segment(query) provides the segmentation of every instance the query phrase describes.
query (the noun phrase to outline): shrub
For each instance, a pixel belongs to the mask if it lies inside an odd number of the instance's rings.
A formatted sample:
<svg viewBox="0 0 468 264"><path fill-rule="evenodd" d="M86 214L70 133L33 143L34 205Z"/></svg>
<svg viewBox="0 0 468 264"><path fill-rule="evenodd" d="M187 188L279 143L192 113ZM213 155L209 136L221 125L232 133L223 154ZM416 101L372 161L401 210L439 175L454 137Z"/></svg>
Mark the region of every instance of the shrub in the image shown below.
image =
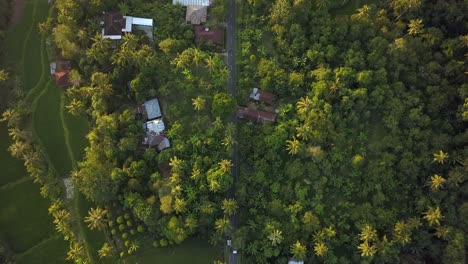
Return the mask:
<svg viewBox="0 0 468 264"><path fill-rule="evenodd" d="M126 223L128 227L131 227L133 224L131 220L128 220Z"/></svg>
<svg viewBox="0 0 468 264"><path fill-rule="evenodd" d="M128 220L130 219L130 214L129 213L125 213L124 216L125 219Z"/></svg>
<svg viewBox="0 0 468 264"><path fill-rule="evenodd" d="M127 234L129 233L123 233L122 235L122 239L127 239L129 235Z"/></svg>
<svg viewBox="0 0 468 264"><path fill-rule="evenodd" d="M112 229L111 232L112 235L116 235L117 234L117 230L116 229Z"/></svg>
<svg viewBox="0 0 468 264"><path fill-rule="evenodd" d="M131 229L130 232L131 235L135 235L136 234L136 230L135 229Z"/></svg>
<svg viewBox="0 0 468 264"><path fill-rule="evenodd" d="M144 226L142 225L138 225L137 230L139 233L145 232L144 231Z"/></svg>
<svg viewBox="0 0 468 264"><path fill-rule="evenodd" d="M165 239L161 239L160 242L161 247L166 247L168 244L167 240Z"/></svg>
<svg viewBox="0 0 468 264"><path fill-rule="evenodd" d="M114 225L114 221L109 221L108 224L109 227L113 227Z"/></svg>
<svg viewBox="0 0 468 264"><path fill-rule="evenodd" d="M122 224L124 220L122 216L119 216L117 219L117 223Z"/></svg>
<svg viewBox="0 0 468 264"><path fill-rule="evenodd" d="M122 231L124 231L126 227L124 224L120 224L119 226L119 230Z"/></svg>

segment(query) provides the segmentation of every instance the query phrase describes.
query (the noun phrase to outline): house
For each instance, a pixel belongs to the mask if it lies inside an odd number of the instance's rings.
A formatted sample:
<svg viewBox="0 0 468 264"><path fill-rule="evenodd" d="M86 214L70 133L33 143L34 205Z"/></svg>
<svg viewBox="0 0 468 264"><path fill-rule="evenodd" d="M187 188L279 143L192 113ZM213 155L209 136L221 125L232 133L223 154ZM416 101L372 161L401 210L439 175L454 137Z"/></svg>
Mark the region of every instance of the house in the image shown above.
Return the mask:
<svg viewBox="0 0 468 264"><path fill-rule="evenodd" d="M207 9L209 9L205 6L200 6L196 5L198 6L187 6L186 17L186 22L195 25L199 25L202 23L206 23L207 19Z"/></svg>
<svg viewBox="0 0 468 264"><path fill-rule="evenodd" d="M142 114L144 119L148 121L163 117L162 116L162 114L159 102L157 98L154 98L154 99L147 101L139 107L138 108L138 112Z"/></svg>
<svg viewBox="0 0 468 264"><path fill-rule="evenodd" d="M157 97L146 102L138 107L138 111L143 117L146 122L143 124L143 128L146 132L146 135L144 139L143 144L151 147L155 147L159 151L163 150L170 147L170 142L165 131L165 126L164 122L162 118L162 114L159 102Z"/></svg>
<svg viewBox="0 0 468 264"><path fill-rule="evenodd" d="M161 151L165 149L170 147L170 143L169 139L168 139L165 131L164 131L160 133L151 133L153 132L148 133L146 138L145 136L145 139L144 144L149 146L150 147L154 147L159 151Z"/></svg>
<svg viewBox="0 0 468 264"><path fill-rule="evenodd" d="M274 102L276 98L274 94L264 91L263 91L257 88L253 88L252 91L249 96L251 99L260 102L264 102L270 105L274 105Z"/></svg>
<svg viewBox="0 0 468 264"><path fill-rule="evenodd" d="M214 29L209 29L202 25L194 25L195 35L197 42L210 42L220 47L223 43L223 37L222 30Z"/></svg>
<svg viewBox="0 0 468 264"><path fill-rule="evenodd" d="M71 62L69 61L59 61L55 62L50 63L50 72L51 74L54 78L56 85L61 88L71 86L72 84L69 79L69 74L72 68L71 66Z"/></svg>
<svg viewBox="0 0 468 264"><path fill-rule="evenodd" d="M241 118L261 123L264 123L269 122L274 123L276 120L276 114L274 113L261 110L258 110L250 109L246 107L242 107L238 109L237 113L236 113L238 118Z"/></svg>
<svg viewBox="0 0 468 264"><path fill-rule="evenodd" d="M105 12L103 20L101 23L103 25L102 32L102 37L115 40L122 39L123 34L130 32L134 29L139 29L144 31L148 36L151 40L153 37L152 33L153 25L153 19L143 18L128 16L124 16L118 12L115 11L111 12Z"/></svg>

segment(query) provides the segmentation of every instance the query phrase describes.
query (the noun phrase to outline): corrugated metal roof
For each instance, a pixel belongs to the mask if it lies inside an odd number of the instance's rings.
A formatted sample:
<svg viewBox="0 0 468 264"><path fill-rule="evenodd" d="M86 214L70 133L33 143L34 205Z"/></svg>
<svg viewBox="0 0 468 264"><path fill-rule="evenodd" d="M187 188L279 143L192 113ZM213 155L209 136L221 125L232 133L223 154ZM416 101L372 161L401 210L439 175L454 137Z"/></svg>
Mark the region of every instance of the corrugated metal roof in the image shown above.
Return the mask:
<svg viewBox="0 0 468 264"><path fill-rule="evenodd" d="M132 22L133 25L144 26L153 26L153 19L143 18L137 17L133 17Z"/></svg>
<svg viewBox="0 0 468 264"><path fill-rule="evenodd" d="M150 120L158 118L162 116L162 115L158 99L156 98L153 99L148 101L147 100L144 104L146 111L147 115L147 119Z"/></svg>
<svg viewBox="0 0 468 264"><path fill-rule="evenodd" d="M165 126L163 120L161 119L157 119L150 121L146 122L146 128L147 132L152 132L159 133L165 130Z"/></svg>
<svg viewBox="0 0 468 264"><path fill-rule="evenodd" d="M173 4L175 4L179 3L184 6L210 6L211 4L211 0L173 0Z"/></svg>

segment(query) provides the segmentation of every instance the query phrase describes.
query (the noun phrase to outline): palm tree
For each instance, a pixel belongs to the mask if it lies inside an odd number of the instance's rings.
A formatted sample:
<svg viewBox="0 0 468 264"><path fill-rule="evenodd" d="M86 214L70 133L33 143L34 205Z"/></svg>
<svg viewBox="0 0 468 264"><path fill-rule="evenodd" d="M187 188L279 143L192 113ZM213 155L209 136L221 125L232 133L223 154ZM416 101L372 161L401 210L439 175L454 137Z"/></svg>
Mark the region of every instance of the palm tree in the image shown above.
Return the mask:
<svg viewBox="0 0 468 264"><path fill-rule="evenodd" d="M223 200L222 209L225 215L231 215L235 214L238 208L237 202L233 199L225 199Z"/></svg>
<svg viewBox="0 0 468 264"><path fill-rule="evenodd" d="M14 109L7 109L3 112L2 117L0 120L2 122L7 122L7 126L11 127L19 123L20 119L20 114Z"/></svg>
<svg viewBox="0 0 468 264"><path fill-rule="evenodd" d="M4 70L0 70L0 82L7 80L9 77L9 73Z"/></svg>
<svg viewBox="0 0 468 264"><path fill-rule="evenodd" d="M221 143L226 149L229 153L231 151L234 144L236 143L232 135L226 134L226 135L221 142Z"/></svg>
<svg viewBox="0 0 468 264"><path fill-rule="evenodd" d="M412 35L416 35L422 32L424 27L422 19L413 19L415 20L410 20L410 22L408 26L408 34Z"/></svg>
<svg viewBox="0 0 468 264"><path fill-rule="evenodd" d="M53 213L54 220L53 223L56 224L60 223L61 222L68 222L70 218L70 213L63 209L61 210L59 210Z"/></svg>
<svg viewBox="0 0 468 264"><path fill-rule="evenodd" d="M204 110L202 109L206 106L205 105L206 100L199 96L197 97L192 99L192 105L194 106L195 110L199 111Z"/></svg>
<svg viewBox="0 0 468 264"><path fill-rule="evenodd" d="M222 67L219 71L219 75L222 81L223 79L224 81L228 80L229 76L229 72L227 68L226 67Z"/></svg>
<svg viewBox="0 0 468 264"><path fill-rule="evenodd" d="M231 225L229 219L225 218L220 218L215 221L215 228L217 232L221 234L225 234L229 231L231 230Z"/></svg>
<svg viewBox="0 0 468 264"><path fill-rule="evenodd" d="M21 158L29 149L29 145L21 141L18 140L13 143L13 144L9 146L8 150L10 151L11 155L17 158Z"/></svg>
<svg viewBox="0 0 468 264"><path fill-rule="evenodd" d="M89 212L87 218L86 216L84 222L88 223L88 227L92 230L96 229L101 230L101 228L105 227L105 223L108 221L105 219L106 213L107 215L107 210L102 209L99 207L95 208L91 208Z"/></svg>
<svg viewBox="0 0 468 264"><path fill-rule="evenodd" d="M219 162L218 163L219 166L221 171L224 173L229 173L231 172L231 168L233 165L231 161L229 160L224 159Z"/></svg>
<svg viewBox="0 0 468 264"><path fill-rule="evenodd" d="M8 131L9 136L14 140L24 140L28 138L29 138L26 131L23 131L15 127L16 128L9 128Z"/></svg>
<svg viewBox="0 0 468 264"><path fill-rule="evenodd" d="M363 6L357 10L357 15L355 15L359 18L368 18L369 16L370 11L370 7L367 5L365 5Z"/></svg>
<svg viewBox="0 0 468 264"><path fill-rule="evenodd" d="M280 244L283 240L282 231L277 229L275 229L268 235L268 239L269 239L272 246L276 246Z"/></svg>
<svg viewBox="0 0 468 264"><path fill-rule="evenodd" d="M371 226L367 224L361 229L361 232L359 236L361 240L366 241L370 241L368 242L375 240L377 236L377 233L375 229Z"/></svg>
<svg viewBox="0 0 468 264"><path fill-rule="evenodd" d="M287 140L286 143L286 147L288 151L289 154L294 155L298 154L301 148L301 145L299 141L294 137L293 140Z"/></svg>
<svg viewBox="0 0 468 264"><path fill-rule="evenodd" d="M440 226L436 228L436 230L435 235L439 238L447 240L445 239L447 239L450 232L450 228L446 226Z"/></svg>
<svg viewBox="0 0 468 264"><path fill-rule="evenodd" d="M305 258L306 254L307 251L306 246L301 244L300 241L296 241L293 245L292 244L290 248L292 255L293 253L293 258L298 260L302 260Z"/></svg>
<svg viewBox="0 0 468 264"><path fill-rule="evenodd" d="M299 114L303 114L307 113L310 109L312 105L312 103L311 99L307 96L305 97L301 97L297 103L296 106L297 110Z"/></svg>
<svg viewBox="0 0 468 264"><path fill-rule="evenodd" d="M434 190L439 190L442 186L445 181L446 181L445 178L442 177L436 174L431 177L431 183L430 181L431 189Z"/></svg>
<svg viewBox="0 0 468 264"><path fill-rule="evenodd" d="M137 240L133 240L135 241L131 241L130 244L128 251L129 254L131 254L135 252L140 246L140 242Z"/></svg>
<svg viewBox="0 0 468 264"><path fill-rule="evenodd" d="M316 5L319 10L323 10L327 9L330 4L330 1L328 0L316 0L315 3Z"/></svg>
<svg viewBox="0 0 468 264"><path fill-rule="evenodd" d="M444 153L441 149L438 153L433 153L434 158L433 161L436 161L440 163L440 164L444 164L446 159L449 157L448 153Z"/></svg>
<svg viewBox="0 0 468 264"><path fill-rule="evenodd" d="M193 49L192 52L193 59L193 63L197 66L199 65L199 63L202 58L203 54L199 49Z"/></svg>
<svg viewBox="0 0 468 264"><path fill-rule="evenodd" d="M214 56L209 56L209 57L205 59L206 67L211 73L214 69L216 65L216 61Z"/></svg>
<svg viewBox="0 0 468 264"><path fill-rule="evenodd" d="M174 211L179 214L184 213L186 210L186 206L187 204L185 200L180 198L176 198L174 204Z"/></svg>
<svg viewBox="0 0 468 264"><path fill-rule="evenodd" d="M297 131L296 135L299 139L300 138L305 141L309 140L312 136L312 134L311 127L305 124L302 125L296 128L296 132Z"/></svg>
<svg viewBox="0 0 468 264"><path fill-rule="evenodd" d="M317 256L322 257L327 253L328 249L328 247L324 244L326 243L320 242L316 242L314 245L314 251Z"/></svg>
<svg viewBox="0 0 468 264"><path fill-rule="evenodd" d="M427 220L430 226L436 225L440 225L440 220L444 219L443 218L443 216L441 212L439 207L438 206L436 207L430 207L427 209L429 210L424 213L425 215L423 218Z"/></svg>
<svg viewBox="0 0 468 264"><path fill-rule="evenodd" d="M84 106L83 102L74 98L66 107L69 113L76 116L83 112L84 108Z"/></svg>
<svg viewBox="0 0 468 264"><path fill-rule="evenodd" d="M183 164L183 160L178 159L175 155L174 157L170 159L169 165L171 166L172 171L176 172L180 172L180 171L182 168Z"/></svg>
<svg viewBox="0 0 468 264"><path fill-rule="evenodd" d="M110 256L114 255L114 250L108 243L104 243L102 247L98 252L99 257L101 258Z"/></svg>
<svg viewBox="0 0 468 264"><path fill-rule="evenodd" d="M359 245L358 248L361 252L361 256L367 257L368 256L372 256L376 253L376 249L375 245L370 245L368 241L365 241Z"/></svg>
<svg viewBox="0 0 468 264"><path fill-rule="evenodd" d="M83 246L80 244L76 242L72 242L70 245L70 248L68 252L67 253L67 260L72 260L78 262L76 261L80 260L83 255Z"/></svg>
<svg viewBox="0 0 468 264"><path fill-rule="evenodd" d="M192 171L191 178L196 181L200 179L201 174L201 170L197 168L193 168Z"/></svg>

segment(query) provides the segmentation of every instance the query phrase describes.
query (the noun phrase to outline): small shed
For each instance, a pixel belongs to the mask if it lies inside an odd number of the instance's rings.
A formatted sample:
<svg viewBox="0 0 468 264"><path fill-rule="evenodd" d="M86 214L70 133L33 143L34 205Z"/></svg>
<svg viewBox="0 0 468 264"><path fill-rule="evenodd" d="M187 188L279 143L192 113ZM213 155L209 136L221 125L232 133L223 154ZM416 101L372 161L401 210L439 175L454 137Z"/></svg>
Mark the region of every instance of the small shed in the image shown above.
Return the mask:
<svg viewBox="0 0 468 264"><path fill-rule="evenodd" d="M276 100L276 96L271 93L261 90L257 88L253 88L249 96L252 100L258 101L260 102L264 102L270 105L274 105L274 101Z"/></svg>
<svg viewBox="0 0 468 264"><path fill-rule="evenodd" d="M144 124L144 128L147 132L160 133L164 131L165 130L165 126L163 121L162 118L158 118L160 119L155 119L147 122Z"/></svg>
<svg viewBox="0 0 468 264"><path fill-rule="evenodd" d="M160 133L156 133L150 132L148 133L144 143L150 147L154 147L159 151L161 151L171 146L170 143L169 139L168 139L166 134L164 131Z"/></svg>
<svg viewBox="0 0 468 264"><path fill-rule="evenodd" d="M300 260L302 261L292 259L288 261L288 264L304 264L304 261Z"/></svg>

